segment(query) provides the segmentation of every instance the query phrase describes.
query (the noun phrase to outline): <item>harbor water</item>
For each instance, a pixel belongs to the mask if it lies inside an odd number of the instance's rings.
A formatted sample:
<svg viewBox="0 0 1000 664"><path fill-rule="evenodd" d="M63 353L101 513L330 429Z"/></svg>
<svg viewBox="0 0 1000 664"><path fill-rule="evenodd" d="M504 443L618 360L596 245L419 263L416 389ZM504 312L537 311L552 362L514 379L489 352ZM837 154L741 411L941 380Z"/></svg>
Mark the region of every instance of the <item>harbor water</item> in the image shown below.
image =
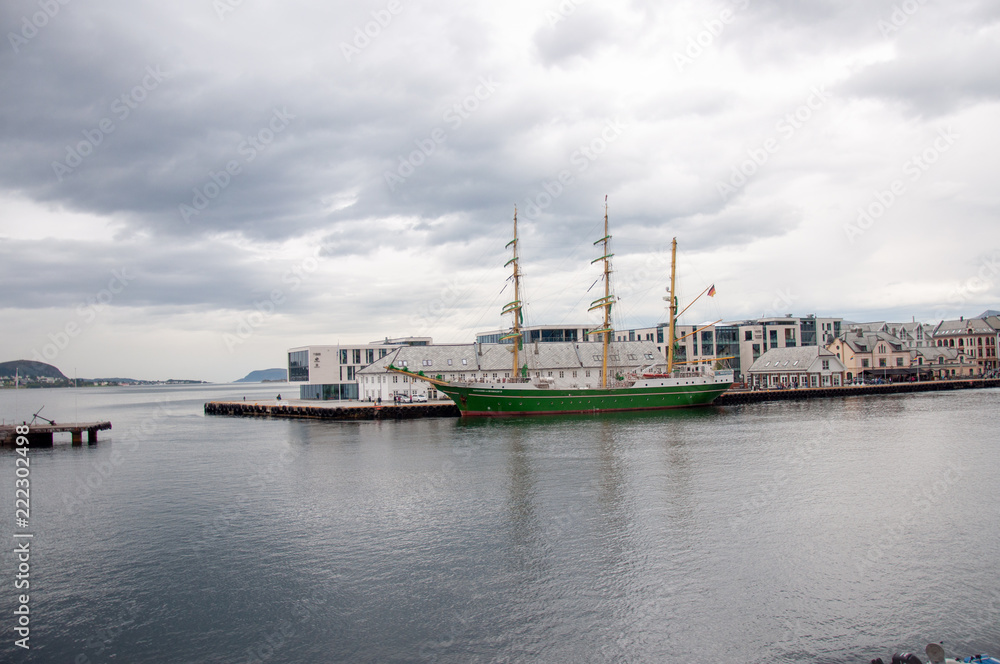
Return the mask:
<svg viewBox="0 0 1000 664"><path fill-rule="evenodd" d="M263 384L0 391L0 418L22 421L37 411L58 421L112 421L98 444L30 449L30 525L15 527L16 450L0 449L0 492L6 512L1 519L0 662L234 662L862 662L943 640L948 655L1000 654L1000 389L827 399L645 413L490 420L446 418L345 422L204 416L206 400L272 398L289 387ZM30 590L17 590L16 533L30 533ZM16 646L20 594L30 594L30 650Z"/></svg>

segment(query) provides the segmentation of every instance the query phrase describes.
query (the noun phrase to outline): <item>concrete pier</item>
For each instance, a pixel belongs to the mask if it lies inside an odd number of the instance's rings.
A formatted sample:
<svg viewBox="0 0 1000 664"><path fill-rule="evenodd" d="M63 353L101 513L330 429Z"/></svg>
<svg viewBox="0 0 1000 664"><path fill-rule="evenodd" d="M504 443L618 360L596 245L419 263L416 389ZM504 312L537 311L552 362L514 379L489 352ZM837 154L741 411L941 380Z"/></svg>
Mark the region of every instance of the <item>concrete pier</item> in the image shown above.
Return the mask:
<svg viewBox="0 0 1000 664"><path fill-rule="evenodd" d="M230 416L296 418L331 420L411 419L425 417L456 417L460 415L458 408L450 401L417 404L379 405L367 402L325 401L304 401L284 402L271 400L264 402L207 402L204 406L204 414ZM730 390L716 399L712 406L728 406L773 401L860 396L876 397L882 395L931 391L943 391L1000 387L1000 379L959 379L931 381L850 386L750 391L746 390Z"/></svg>
<svg viewBox="0 0 1000 664"><path fill-rule="evenodd" d="M845 397L854 396L881 395L933 391L942 391L996 387L1000 387L1000 379L956 379L916 382L892 383L881 385L854 385L850 386L748 391L728 391L714 401L713 405L724 406L771 401Z"/></svg>
<svg viewBox="0 0 1000 664"><path fill-rule="evenodd" d="M206 415L292 418L301 419L348 420L408 419L427 417L459 417L459 411L452 401L413 404L389 405L379 405L369 402L320 401L316 402L301 401L293 402L207 402L203 408Z"/></svg>
<svg viewBox="0 0 1000 664"><path fill-rule="evenodd" d="M98 440L98 431L112 429L111 422L88 422L84 423L0 425L0 446L15 446L17 435L16 426L26 426L30 429L27 438L31 447L52 447L54 440L54 434L69 432L71 436L71 441L74 446L82 445L83 439L83 432L86 431L88 444L95 444Z"/></svg>

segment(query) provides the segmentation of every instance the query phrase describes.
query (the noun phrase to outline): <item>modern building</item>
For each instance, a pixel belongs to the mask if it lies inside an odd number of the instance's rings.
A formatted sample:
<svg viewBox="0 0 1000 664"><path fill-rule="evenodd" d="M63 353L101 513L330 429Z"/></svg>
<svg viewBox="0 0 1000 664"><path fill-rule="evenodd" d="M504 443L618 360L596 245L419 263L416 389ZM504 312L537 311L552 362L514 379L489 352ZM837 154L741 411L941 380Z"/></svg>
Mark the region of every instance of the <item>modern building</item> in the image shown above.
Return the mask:
<svg viewBox="0 0 1000 664"><path fill-rule="evenodd" d="M843 322L841 318L819 318L812 314L805 317L787 316L724 322L711 325L706 329L692 325L675 325L675 338L679 339L675 353L675 361L694 364L707 363L734 370L737 383L745 380L745 372L763 353L775 348L825 345L840 336ZM665 358L667 348L664 342L666 324L660 324L655 327L616 332L616 340L646 340L655 341L661 356Z"/></svg>
<svg viewBox="0 0 1000 664"><path fill-rule="evenodd" d="M714 344L717 357L735 357L728 361L728 367L734 369L738 382L747 380L746 372L763 354L773 349L786 348L824 346L841 334L842 318L820 318L811 314L804 317L785 316L725 322L715 325Z"/></svg>
<svg viewBox="0 0 1000 664"><path fill-rule="evenodd" d="M845 373L845 367L835 354L822 347L816 346L802 346L770 349L758 358L747 371L747 382L756 389L823 387L834 387L843 385Z"/></svg>
<svg viewBox="0 0 1000 664"><path fill-rule="evenodd" d="M429 346L433 340L429 337L408 337L397 339L387 339L362 345L316 345L291 348L288 352L288 383L299 385L299 399L345 400L360 399L358 371L403 346Z"/></svg>
<svg viewBox="0 0 1000 664"><path fill-rule="evenodd" d="M591 341L588 334L590 330L595 329L594 325L540 325L522 327L521 331L524 344L538 342L544 343L553 342L566 342ZM509 329L487 331L475 334L476 342L481 344L512 343L513 339L501 341L501 337L509 334ZM601 339L599 335L594 340Z"/></svg>

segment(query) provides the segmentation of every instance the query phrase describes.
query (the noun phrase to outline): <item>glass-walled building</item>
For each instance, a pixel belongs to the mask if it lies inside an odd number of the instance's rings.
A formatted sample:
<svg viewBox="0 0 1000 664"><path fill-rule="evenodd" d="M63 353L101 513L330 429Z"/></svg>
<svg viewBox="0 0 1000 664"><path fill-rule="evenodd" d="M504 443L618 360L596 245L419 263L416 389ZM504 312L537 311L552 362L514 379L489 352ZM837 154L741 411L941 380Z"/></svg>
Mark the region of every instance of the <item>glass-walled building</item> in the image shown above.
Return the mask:
<svg viewBox="0 0 1000 664"><path fill-rule="evenodd" d="M430 337L408 337L396 339L386 339L362 345L316 345L288 349L288 383L299 383L299 399L332 400L358 400L360 395L358 372L402 346L425 346L433 343Z"/></svg>
<svg viewBox="0 0 1000 664"><path fill-rule="evenodd" d="M570 342L592 341L587 333L594 326L558 326L544 325L542 326L528 326L521 329L523 339L525 344L531 343ZM502 340L503 336L509 334L509 330L496 330L476 333L476 342L480 344L512 343L513 339ZM600 339L599 335L595 338Z"/></svg>

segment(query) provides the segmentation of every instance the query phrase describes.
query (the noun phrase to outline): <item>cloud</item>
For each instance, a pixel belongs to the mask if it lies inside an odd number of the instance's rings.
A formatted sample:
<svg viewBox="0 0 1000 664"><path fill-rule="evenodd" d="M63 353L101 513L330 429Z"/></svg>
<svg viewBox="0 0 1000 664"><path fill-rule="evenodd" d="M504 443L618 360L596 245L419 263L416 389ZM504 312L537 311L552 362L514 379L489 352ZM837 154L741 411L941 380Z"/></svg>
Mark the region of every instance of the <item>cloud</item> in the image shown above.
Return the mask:
<svg viewBox="0 0 1000 664"><path fill-rule="evenodd" d="M606 194L620 267L629 270L677 236L694 266L720 280L720 290L739 311L766 310L779 290L796 287L796 307L930 306L921 288L932 270L939 282L972 269L961 241L939 241L931 248L919 240L951 227L987 250L1000 244L994 221L998 207L989 166L997 145L997 6L992 2L923 3L889 32L879 28L903 4L894 0L800 3L775 0L617 4L599 0L481 5L447 1L433 5L341 2L243 3L220 15L211 2L185 0L161 7L114 0L60 5L58 13L29 30L38 2L18 0L0 6L0 88L0 273L5 287L0 305L25 324L4 330L4 347L32 347L126 266L136 278L109 307L108 322L129 320L133 358L142 358L143 343L162 345L172 331L219 378L274 364L285 347L318 339L366 340L425 328L456 342L500 319L489 303L503 287L513 207L518 207L524 267L537 286L536 323L586 314L576 306L602 226ZM866 233L864 242L850 246L842 231L945 125L963 137ZM277 288L285 296L277 312L233 355L217 340ZM776 145L731 196L718 190L771 139ZM96 339L67 356L83 365L114 354L111 332L103 351ZM866 300L866 283L901 283ZM831 93L820 104L806 105L818 85ZM912 257L901 263L879 258L891 249ZM676 64L694 43L690 64Z"/></svg>
<svg viewBox="0 0 1000 664"><path fill-rule="evenodd" d="M964 26L945 31L931 30L924 26L913 26L912 31L899 37L896 56L889 61L874 63L862 69L843 85L844 91L857 96L901 104L912 114L938 117L974 103L1000 100L1000 74L991 64L1000 59L1000 25L995 23L980 27Z"/></svg>

